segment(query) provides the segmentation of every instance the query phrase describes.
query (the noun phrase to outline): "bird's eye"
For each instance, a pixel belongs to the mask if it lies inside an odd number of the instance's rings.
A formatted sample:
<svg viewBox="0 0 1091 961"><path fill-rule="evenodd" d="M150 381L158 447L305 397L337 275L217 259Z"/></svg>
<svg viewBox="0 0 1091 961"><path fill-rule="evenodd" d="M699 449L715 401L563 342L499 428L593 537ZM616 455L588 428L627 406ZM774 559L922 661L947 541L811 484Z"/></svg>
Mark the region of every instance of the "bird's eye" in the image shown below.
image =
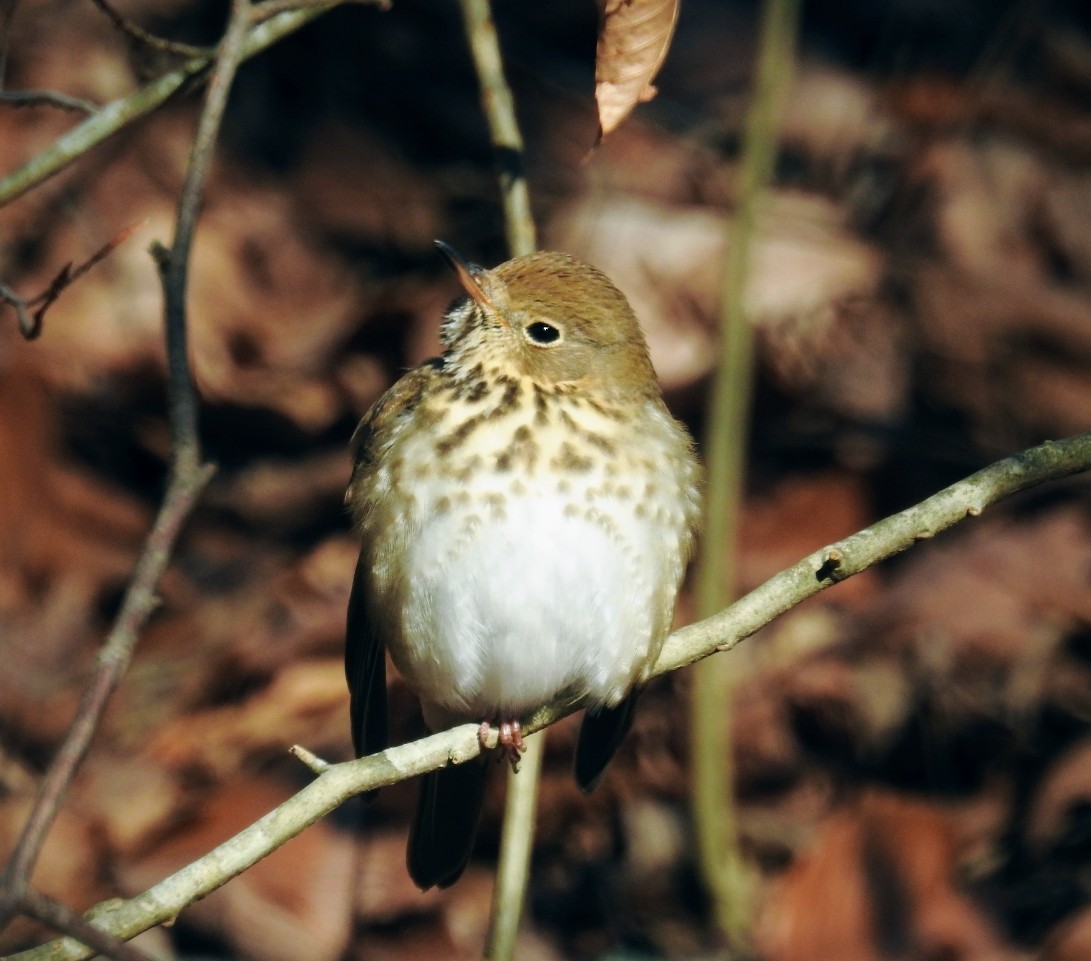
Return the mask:
<svg viewBox="0 0 1091 961"><path fill-rule="evenodd" d="M525 329L526 336L535 343L542 345L547 345L552 344L559 340L561 333L559 329L547 323L538 321L530 324Z"/></svg>

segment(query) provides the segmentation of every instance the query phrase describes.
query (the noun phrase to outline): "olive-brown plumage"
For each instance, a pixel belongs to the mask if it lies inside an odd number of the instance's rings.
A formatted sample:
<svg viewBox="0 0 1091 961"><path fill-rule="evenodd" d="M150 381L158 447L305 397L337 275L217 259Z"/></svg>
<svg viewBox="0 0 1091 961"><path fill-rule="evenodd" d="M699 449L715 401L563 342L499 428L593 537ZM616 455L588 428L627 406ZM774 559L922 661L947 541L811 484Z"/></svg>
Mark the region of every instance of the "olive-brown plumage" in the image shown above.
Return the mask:
<svg viewBox="0 0 1091 961"><path fill-rule="evenodd" d="M469 297L449 313L443 327L444 355L405 374L366 415L354 437L355 467L347 498L363 542L349 610L346 659L355 747L360 755L386 747L385 650L421 700L425 721L433 731L469 721L499 724L510 753L520 746L518 720L560 696L588 706L574 763L581 786L593 786L628 728L634 691L644 682L669 630L676 595L690 554L697 520L699 470L688 435L665 409L640 328L626 299L600 271L563 253L540 253L513 259L490 271L467 265L442 244ZM472 763L427 774L409 845L409 871L421 888L454 883L470 855L484 785L485 765Z"/></svg>

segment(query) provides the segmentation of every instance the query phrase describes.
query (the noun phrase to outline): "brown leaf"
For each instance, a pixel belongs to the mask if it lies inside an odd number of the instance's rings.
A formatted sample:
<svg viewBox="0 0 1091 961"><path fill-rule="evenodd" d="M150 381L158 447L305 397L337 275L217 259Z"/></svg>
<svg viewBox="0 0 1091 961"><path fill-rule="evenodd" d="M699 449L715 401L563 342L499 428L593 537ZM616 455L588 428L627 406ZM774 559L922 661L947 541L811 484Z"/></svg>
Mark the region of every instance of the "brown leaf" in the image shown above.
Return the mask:
<svg viewBox="0 0 1091 961"><path fill-rule="evenodd" d="M652 83L666 56L673 34L679 11L680 0L606 0L601 22L596 57L596 98L600 123L599 141L619 126L637 104L651 99L657 93Z"/></svg>
<svg viewBox="0 0 1091 961"><path fill-rule="evenodd" d="M943 954L968 960L999 961L1015 957L1002 946L989 921L961 891L957 883L960 859L956 835L944 814L937 807L875 791L832 814L807 852L785 873L767 901L758 930L759 953L772 961L818 957L852 958L861 961L891 956L874 942L904 940L923 956Z"/></svg>

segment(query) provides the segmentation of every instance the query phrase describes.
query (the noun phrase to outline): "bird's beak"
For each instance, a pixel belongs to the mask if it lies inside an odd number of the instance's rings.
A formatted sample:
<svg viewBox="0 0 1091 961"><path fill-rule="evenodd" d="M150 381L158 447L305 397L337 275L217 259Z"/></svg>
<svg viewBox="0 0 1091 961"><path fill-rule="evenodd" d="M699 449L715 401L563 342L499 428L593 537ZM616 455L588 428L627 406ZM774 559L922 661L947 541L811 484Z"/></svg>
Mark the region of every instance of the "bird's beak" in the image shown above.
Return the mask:
<svg viewBox="0 0 1091 961"><path fill-rule="evenodd" d="M467 261L449 245L443 241L437 239L433 242L445 257L457 276L463 288L470 297L479 304L486 307L492 306L481 284L481 280L486 273L484 269Z"/></svg>

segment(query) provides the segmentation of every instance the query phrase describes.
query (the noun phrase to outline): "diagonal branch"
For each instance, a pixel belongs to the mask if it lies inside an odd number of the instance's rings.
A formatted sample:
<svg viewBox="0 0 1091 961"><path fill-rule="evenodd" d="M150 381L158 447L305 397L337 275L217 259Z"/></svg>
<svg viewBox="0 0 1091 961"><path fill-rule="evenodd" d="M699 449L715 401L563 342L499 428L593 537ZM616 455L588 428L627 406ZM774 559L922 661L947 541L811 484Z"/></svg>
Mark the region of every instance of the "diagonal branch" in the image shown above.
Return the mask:
<svg viewBox="0 0 1091 961"><path fill-rule="evenodd" d="M88 114L93 114L98 111L99 105L91 101L55 91L43 90L0 91L0 102L7 103L15 107L36 107L47 106L67 111Z"/></svg>
<svg viewBox="0 0 1091 961"><path fill-rule="evenodd" d="M0 282L0 300L10 305L16 312L20 332L27 341L39 337L46 312L67 288L105 258L143 224L135 224L120 231L89 258L78 266L74 266L70 263L64 266L41 293L29 299L22 298L4 284ZM34 313L29 312L33 306Z"/></svg>
<svg viewBox="0 0 1091 961"><path fill-rule="evenodd" d="M145 954L128 944L96 928L81 916L65 905L37 892L28 891L24 900L23 910L29 916L60 931L73 936L112 961L150 961Z"/></svg>
<svg viewBox="0 0 1091 961"><path fill-rule="evenodd" d="M107 0L92 0L93 4L110 20L119 31L134 40L158 51L191 58L196 57L212 57L215 51L165 39L150 33L131 20L115 10Z"/></svg>
<svg viewBox="0 0 1091 961"><path fill-rule="evenodd" d="M127 96L107 104L12 173L0 179L0 205L10 202L64 169L75 160L120 130L153 112L176 93L207 76L215 61L215 53L195 57ZM287 10L253 25L246 35L240 58L247 60L341 3L337 0L319 4L308 3L304 1L299 9ZM374 0L382 6L384 0Z"/></svg>
<svg viewBox="0 0 1091 961"><path fill-rule="evenodd" d="M985 508L1017 492L1091 468L1091 432L1039 446L999 461L921 502L847 538L812 553L717 614L670 636L653 674L667 673L734 646L803 600L963 520L980 515ZM176 917L185 907L226 883L354 795L405 780L449 764L467 762L482 752L477 725L467 724L359 760L331 765L305 788L246 829L145 892L129 900L104 902L89 912L89 918L103 930L123 940ZM72 938L63 938L13 956L6 961L81 961L94 953ZM540 730L579 708L571 704L555 702L535 714L523 728L525 733Z"/></svg>

